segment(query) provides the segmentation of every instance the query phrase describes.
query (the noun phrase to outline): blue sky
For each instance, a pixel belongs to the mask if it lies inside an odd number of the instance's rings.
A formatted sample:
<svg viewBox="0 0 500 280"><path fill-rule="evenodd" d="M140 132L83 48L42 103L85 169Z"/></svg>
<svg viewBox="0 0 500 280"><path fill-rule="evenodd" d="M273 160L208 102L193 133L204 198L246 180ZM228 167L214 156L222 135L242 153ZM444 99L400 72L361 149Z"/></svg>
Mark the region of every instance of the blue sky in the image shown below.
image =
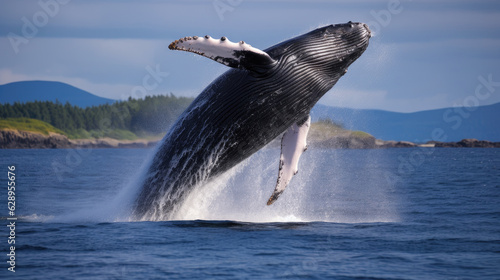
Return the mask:
<svg viewBox="0 0 500 280"><path fill-rule="evenodd" d="M62 81L107 98L123 99L129 96L141 97L145 94L173 93L182 96L195 96L227 68L208 59L190 53L168 50L168 44L179 37L199 35L226 36L232 41L244 40L256 48L264 49L279 42L327 24L358 21L367 23L375 33L365 54L351 66L348 73L319 102L331 106L378 109L402 112L409 112L470 104L471 100L483 105L500 102L500 87L490 94L474 99L475 91L481 84L479 77L500 82L500 1L430 0L365 0L323 1L318 0L284 1L215 0L211 1L142 1L70 0L11 1L0 0L0 84L25 80L49 80Z"/></svg>

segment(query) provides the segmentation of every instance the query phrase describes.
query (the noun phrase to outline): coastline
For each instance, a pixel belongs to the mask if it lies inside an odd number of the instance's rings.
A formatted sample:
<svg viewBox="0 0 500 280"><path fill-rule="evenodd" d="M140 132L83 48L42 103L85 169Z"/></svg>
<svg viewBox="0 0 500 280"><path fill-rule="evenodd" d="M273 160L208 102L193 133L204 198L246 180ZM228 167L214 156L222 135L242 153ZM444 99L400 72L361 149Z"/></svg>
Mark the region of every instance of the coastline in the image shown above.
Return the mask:
<svg viewBox="0 0 500 280"><path fill-rule="evenodd" d="M110 138L88 139L70 139L64 135L51 132L47 135L39 133L16 130L0 130L0 149L53 149L76 148L150 148L155 146L161 139L118 140ZM325 136L312 133L308 139L309 147L320 148L345 149L375 149L398 148L412 148L416 147L427 148L500 148L500 142L492 142L483 140L471 139L466 139L456 142L441 142L431 141L424 144L418 144L406 141L388 141L377 139L370 135L364 135L360 136L351 132L325 137ZM281 142L277 139L270 144L271 147L279 147Z"/></svg>
<svg viewBox="0 0 500 280"><path fill-rule="evenodd" d="M69 139L67 136L51 132L47 135L39 133L15 130L0 130L0 149L53 149L76 148L147 148L154 147L161 139L151 140L144 139L130 140L118 140L110 138L88 139Z"/></svg>

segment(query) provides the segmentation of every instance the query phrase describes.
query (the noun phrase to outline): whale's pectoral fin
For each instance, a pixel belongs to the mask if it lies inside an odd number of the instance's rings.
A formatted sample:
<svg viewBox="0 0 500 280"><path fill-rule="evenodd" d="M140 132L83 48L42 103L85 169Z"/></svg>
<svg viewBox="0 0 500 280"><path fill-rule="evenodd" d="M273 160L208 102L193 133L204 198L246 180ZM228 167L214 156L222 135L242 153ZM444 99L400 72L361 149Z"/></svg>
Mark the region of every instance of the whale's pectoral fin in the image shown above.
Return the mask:
<svg viewBox="0 0 500 280"><path fill-rule="evenodd" d="M283 135L281 143L281 152L279 170L279 174L274 192L268 200L267 205L271 205L275 201L276 201L281 194L283 192L293 176L298 172L298 164L300 156L307 148L306 140L311 120L309 115L308 117L299 122L292 125Z"/></svg>
<svg viewBox="0 0 500 280"><path fill-rule="evenodd" d="M214 39L209 36L199 37L196 36L192 37L187 37L174 41L169 45L169 49L174 50L179 50L191 52L201 55L230 67L251 70L249 71L261 72L272 67L277 62L267 54L267 53L248 44L242 41L238 43L229 41L225 36L220 39Z"/></svg>

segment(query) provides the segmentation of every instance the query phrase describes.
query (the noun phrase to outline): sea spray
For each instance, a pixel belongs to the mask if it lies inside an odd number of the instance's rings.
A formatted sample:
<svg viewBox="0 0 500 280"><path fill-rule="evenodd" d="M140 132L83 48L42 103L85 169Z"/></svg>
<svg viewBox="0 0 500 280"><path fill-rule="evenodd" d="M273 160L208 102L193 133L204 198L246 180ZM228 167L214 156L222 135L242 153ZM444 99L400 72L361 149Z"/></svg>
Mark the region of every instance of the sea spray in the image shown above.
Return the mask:
<svg viewBox="0 0 500 280"><path fill-rule="evenodd" d="M299 167L299 172L276 205L267 206L265 202L275 185L279 154L279 149L267 148L260 151L223 175L205 185L198 187L189 195L173 218L177 220L231 220L249 222L299 222L318 221L352 223L365 222L391 222L399 220L397 207L399 200L390 190L394 187L387 184L382 174L381 169L385 160L381 154L374 150L328 150L308 151Z"/></svg>
<svg viewBox="0 0 500 280"><path fill-rule="evenodd" d="M270 207L266 205L267 199L272 192L276 183L277 169L280 151L276 149L264 149L254 155L226 173L205 185L200 187L188 197L175 217L175 219L189 220L201 219L206 220L230 220L250 222L280 222L303 221L295 215L299 212L293 209L297 207L294 199L285 200L276 207Z"/></svg>
<svg viewBox="0 0 500 280"><path fill-rule="evenodd" d="M205 176L201 170L196 177L201 180L187 197L176 205L173 214L166 213L150 220L229 220L247 222L303 222L316 221L350 223L379 222L392 222L399 221L399 208L401 198L397 195L395 182L386 181L384 175L390 165L394 164L388 159L386 150L367 150L317 149L312 147L304 154L299 166L299 173L294 177L286 191L277 203L267 207L266 202L275 187L278 170L280 149L269 145L227 172L207 182L202 180ZM119 182L112 180L87 192L93 196L81 201L62 201L66 213L59 215L32 215L26 219L39 221L76 222L96 222L137 221L132 215L133 205L144 180L148 174L148 168L157 150L151 149L147 158L143 158L142 168L137 168L137 173L126 176ZM83 185L73 187L76 189L89 188Z"/></svg>
<svg viewBox="0 0 500 280"><path fill-rule="evenodd" d="M193 147L185 150L171 158L167 159L170 170L165 170L165 166L162 165L165 161L163 152L157 153L145 175L145 178L141 184L142 188L134 204L131 219L142 221L157 221L172 220L175 216L187 196L194 190L206 184L213 175L214 168L218 166L221 153L226 150L227 142L224 138L214 146L210 152L204 151L204 144L210 136L203 137L199 134L198 139L202 139ZM197 155L200 151L207 155L202 162L196 162ZM180 168L180 172L174 172Z"/></svg>

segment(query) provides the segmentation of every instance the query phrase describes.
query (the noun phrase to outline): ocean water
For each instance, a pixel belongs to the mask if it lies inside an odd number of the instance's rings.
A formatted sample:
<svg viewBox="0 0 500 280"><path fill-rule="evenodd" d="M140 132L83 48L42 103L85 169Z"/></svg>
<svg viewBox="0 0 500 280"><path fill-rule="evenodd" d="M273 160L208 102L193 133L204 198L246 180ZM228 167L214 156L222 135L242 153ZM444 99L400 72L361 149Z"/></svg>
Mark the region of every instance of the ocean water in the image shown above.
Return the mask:
<svg viewBox="0 0 500 280"><path fill-rule="evenodd" d="M151 222L134 222L128 215L142 172L155 149L27 150L0 150L0 183L3 187L0 193L0 229L0 279L500 279L500 149L445 149L321 150L310 149L302 156L298 173L281 197L270 207L266 203L274 188L278 171L279 149L268 148L259 152L220 178L194 191L183 204L175 221ZM15 273L8 271L9 238L7 199L7 166L15 166L16 197L15 260Z"/></svg>

